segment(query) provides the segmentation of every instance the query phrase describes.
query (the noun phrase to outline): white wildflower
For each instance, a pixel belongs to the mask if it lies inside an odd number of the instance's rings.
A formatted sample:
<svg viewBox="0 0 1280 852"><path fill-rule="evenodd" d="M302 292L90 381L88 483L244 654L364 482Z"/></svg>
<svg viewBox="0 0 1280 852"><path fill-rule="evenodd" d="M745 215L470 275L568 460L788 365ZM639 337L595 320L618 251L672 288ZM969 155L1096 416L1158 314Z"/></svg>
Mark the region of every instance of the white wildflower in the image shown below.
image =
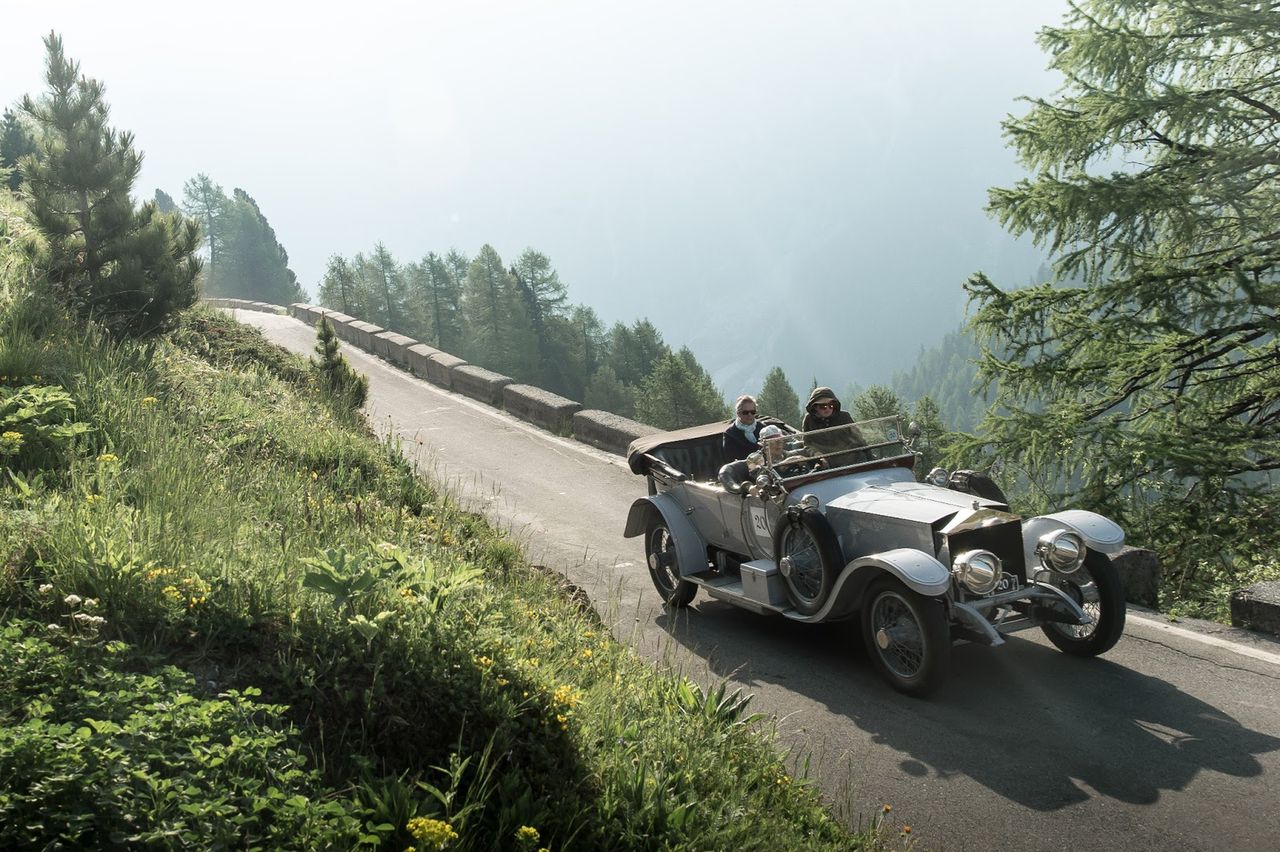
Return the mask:
<svg viewBox="0 0 1280 852"><path fill-rule="evenodd" d="M64 603L70 606L78 606L82 601L81 597L73 593L68 595L64 599Z"/></svg>
<svg viewBox="0 0 1280 852"><path fill-rule="evenodd" d="M38 586L38 592L43 595L46 595L52 592L54 588L52 584L46 583Z"/></svg>
<svg viewBox="0 0 1280 852"><path fill-rule="evenodd" d="M55 623L51 623L47 625L47 630L52 633L56 633L61 631L62 629L61 625Z"/></svg>

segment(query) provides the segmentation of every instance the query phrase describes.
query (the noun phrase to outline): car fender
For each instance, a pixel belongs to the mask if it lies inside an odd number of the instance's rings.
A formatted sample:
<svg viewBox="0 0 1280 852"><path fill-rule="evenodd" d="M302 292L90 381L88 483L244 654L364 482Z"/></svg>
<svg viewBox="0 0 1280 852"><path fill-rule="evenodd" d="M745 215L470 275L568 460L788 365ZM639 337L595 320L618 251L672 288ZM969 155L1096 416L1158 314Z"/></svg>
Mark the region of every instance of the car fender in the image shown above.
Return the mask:
<svg viewBox="0 0 1280 852"><path fill-rule="evenodd" d="M923 595L934 597L944 595L950 587L951 573L943 564L930 554L913 548L898 548L857 558L846 566L846 572L850 575L850 580L859 579L861 585L873 578L877 571L887 572L909 588Z"/></svg>
<svg viewBox="0 0 1280 852"><path fill-rule="evenodd" d="M1119 525L1102 515L1084 510L1073 509L1027 519L1023 523L1023 538L1026 562L1029 571L1040 563L1034 551L1040 538L1047 533L1060 529L1066 529L1077 533L1083 538L1088 548L1104 554L1112 554L1119 551L1124 543L1125 533Z"/></svg>
<svg viewBox="0 0 1280 852"><path fill-rule="evenodd" d="M860 557L848 563L837 578L826 603L818 613L810 616L803 616L788 612L787 617L797 621L818 622L848 618L860 612L864 591L875 579L886 574L893 576L909 588L923 595L934 597L945 595L950 587L950 572L933 556L913 548L899 548Z"/></svg>
<svg viewBox="0 0 1280 852"><path fill-rule="evenodd" d="M685 566L705 566L707 562L707 545L689 518L684 508L666 492L636 499L629 510L624 536L631 537L644 535L655 513L665 522L676 544L678 564L683 575Z"/></svg>

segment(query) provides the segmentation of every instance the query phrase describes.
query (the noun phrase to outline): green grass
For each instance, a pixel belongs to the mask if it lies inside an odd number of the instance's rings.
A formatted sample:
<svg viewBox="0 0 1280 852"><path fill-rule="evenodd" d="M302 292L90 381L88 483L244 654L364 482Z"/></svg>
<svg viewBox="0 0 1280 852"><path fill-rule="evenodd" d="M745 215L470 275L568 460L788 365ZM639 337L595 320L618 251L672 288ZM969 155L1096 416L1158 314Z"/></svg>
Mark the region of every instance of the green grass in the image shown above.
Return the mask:
<svg viewBox="0 0 1280 852"><path fill-rule="evenodd" d="M697 686L640 659L524 560L517 546L414 474L398 452L326 399L307 364L218 314L195 310L168 339L147 344L108 341L11 288L0 300L4 386L65 388L88 431L38 461L12 452L0 477L0 664L24 675L0 693L0 775L11 780L0 798L0 847L101 848L120 843L204 848L232 837L231 846L435 848L804 849L881 847L897 833L876 814L861 834L849 834L830 816L807 779L791 777L768 722L751 715L745 696ZM51 318L32 332L12 318L44 312Z"/></svg>

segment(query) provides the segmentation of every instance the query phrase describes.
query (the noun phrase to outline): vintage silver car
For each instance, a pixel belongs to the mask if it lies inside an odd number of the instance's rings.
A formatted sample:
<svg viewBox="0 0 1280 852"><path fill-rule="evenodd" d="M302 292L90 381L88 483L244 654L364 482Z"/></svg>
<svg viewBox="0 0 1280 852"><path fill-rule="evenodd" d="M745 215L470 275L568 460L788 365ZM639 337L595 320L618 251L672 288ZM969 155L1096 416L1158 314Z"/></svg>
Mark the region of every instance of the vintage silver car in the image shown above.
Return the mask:
<svg viewBox="0 0 1280 852"><path fill-rule="evenodd" d="M648 570L666 606L688 606L700 588L714 598L757 612L812 623L857 617L872 664L895 689L920 697L934 690L945 677L954 640L1001 646L1005 634L1037 625L1061 651L1082 656L1100 655L1118 642L1125 624L1124 591L1109 556L1123 547L1124 533L1116 523L1096 513L1073 509L1025 519L1013 513L992 480L973 471L932 470L919 482L915 476L914 428L894 416L802 434L782 425L782 435L761 440L761 449L744 463L724 467L721 423L644 437L632 443L627 456L632 471L647 477L649 494L631 505L624 535L644 536Z"/></svg>

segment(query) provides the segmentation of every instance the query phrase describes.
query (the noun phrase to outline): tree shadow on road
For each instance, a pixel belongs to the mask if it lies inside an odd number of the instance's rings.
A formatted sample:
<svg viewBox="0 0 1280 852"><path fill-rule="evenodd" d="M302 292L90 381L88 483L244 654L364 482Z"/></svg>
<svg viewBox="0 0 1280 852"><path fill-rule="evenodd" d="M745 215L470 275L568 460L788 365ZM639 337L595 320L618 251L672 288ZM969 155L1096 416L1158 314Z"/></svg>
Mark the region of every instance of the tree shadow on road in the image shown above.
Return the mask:
<svg viewBox="0 0 1280 852"><path fill-rule="evenodd" d="M951 677L946 685L928 701L897 694L874 673L854 623L808 625L755 615L718 602L703 602L689 615L664 613L657 621L676 641L706 660L714 673L747 684L777 684L824 705L869 734L873 741L904 754L900 767L909 776L944 778L961 773L1007 799L1039 811L1056 810L1097 795L1129 803L1154 804L1163 791L1182 790L1204 769L1246 779L1263 773L1259 755L1280 749L1280 738L1247 728L1225 711L1170 684L1105 658L1078 659L1016 635L998 649L964 644L953 648Z"/></svg>

